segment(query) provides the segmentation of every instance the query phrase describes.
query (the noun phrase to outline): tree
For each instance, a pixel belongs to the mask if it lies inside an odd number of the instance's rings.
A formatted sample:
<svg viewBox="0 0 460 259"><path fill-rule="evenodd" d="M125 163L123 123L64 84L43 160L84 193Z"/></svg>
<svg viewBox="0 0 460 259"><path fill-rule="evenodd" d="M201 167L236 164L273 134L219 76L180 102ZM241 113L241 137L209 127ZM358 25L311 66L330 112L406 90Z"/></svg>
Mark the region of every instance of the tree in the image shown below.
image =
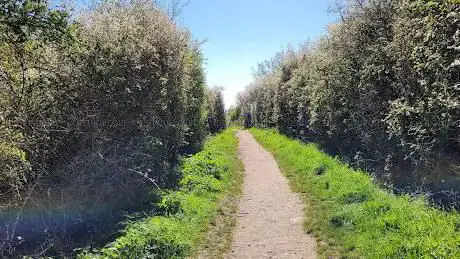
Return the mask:
<svg viewBox="0 0 460 259"><path fill-rule="evenodd" d="M71 48L75 46L74 35L75 26L67 21L67 12L60 10L48 10L46 1L36 0L25 0L21 1L1 1L0 6L0 73L0 125L3 134L0 134L0 151L3 161L1 171L0 190L8 193L15 188L11 201L17 201L23 199L25 193L29 188L26 183L33 182L46 171L44 164L54 146L47 141L53 133L48 126L52 123L53 118L58 118L60 97L69 88L65 84L71 64L72 53ZM57 65L60 61L61 66Z"/></svg>
<svg viewBox="0 0 460 259"><path fill-rule="evenodd" d="M241 109L240 107L232 106L228 109L227 114L227 125L243 126L242 125L242 118Z"/></svg>
<svg viewBox="0 0 460 259"><path fill-rule="evenodd" d="M209 92L208 99L209 106L208 125L209 130L212 134L220 132L226 128L226 118L225 107L222 93L223 89L220 87L215 87Z"/></svg>
<svg viewBox="0 0 460 259"><path fill-rule="evenodd" d="M186 87L186 93L184 97L188 100L186 102L185 123L187 127L185 134L185 144L182 150L185 153L192 153L196 152L200 149L206 135L206 110L205 103L206 93L205 78L202 64L203 60L201 52L200 52L198 43L193 43L191 51L187 54L186 63L187 61L186 72L187 76L185 81Z"/></svg>

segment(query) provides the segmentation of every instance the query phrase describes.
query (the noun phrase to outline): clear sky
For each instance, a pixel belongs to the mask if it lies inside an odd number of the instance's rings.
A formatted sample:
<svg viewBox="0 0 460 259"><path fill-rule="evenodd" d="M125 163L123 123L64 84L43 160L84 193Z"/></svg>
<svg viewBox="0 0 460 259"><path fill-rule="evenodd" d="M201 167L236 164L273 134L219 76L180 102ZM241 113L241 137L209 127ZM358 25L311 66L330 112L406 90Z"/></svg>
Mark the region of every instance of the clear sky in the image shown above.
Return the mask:
<svg viewBox="0 0 460 259"><path fill-rule="evenodd" d="M326 32L327 24L333 21L333 16L327 10L331 0L190 0L189 4L183 9L178 21L190 29L194 38L200 41L207 40L201 48L206 59L205 65L207 76L207 82L209 86L223 86L225 90L224 95L227 108L235 103L236 93L244 89L252 80L252 68L258 63L271 57L278 51L290 44L295 47L308 40L313 41Z"/></svg>

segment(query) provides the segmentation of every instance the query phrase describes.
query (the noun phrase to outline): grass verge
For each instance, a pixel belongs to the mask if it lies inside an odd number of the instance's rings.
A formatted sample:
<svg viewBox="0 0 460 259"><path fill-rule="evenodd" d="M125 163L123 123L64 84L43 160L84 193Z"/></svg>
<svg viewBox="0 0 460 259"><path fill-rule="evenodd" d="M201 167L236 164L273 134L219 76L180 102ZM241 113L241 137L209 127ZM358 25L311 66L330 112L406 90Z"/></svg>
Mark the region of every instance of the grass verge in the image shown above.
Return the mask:
<svg viewBox="0 0 460 259"><path fill-rule="evenodd" d="M79 258L172 258L195 257L199 256L202 250L213 258L223 257L231 242L233 226L236 220L238 197L241 192L243 170L242 165L237 156L238 141L233 130L228 129L207 141L202 151L184 160L181 168L183 175L179 190L165 192L158 206L162 213L127 225L122 235L102 249L80 254Z"/></svg>
<svg viewBox="0 0 460 259"><path fill-rule="evenodd" d="M294 191L301 193L306 205L306 215L305 226L307 231L315 235L318 242L318 252L321 257L337 256L344 257L391 258L460 258L460 214L456 212L444 212L428 206L423 198L413 198L404 195L396 196L378 187L367 173L354 170L342 162L323 153L313 144L305 144L299 141L290 139L272 130L250 129L255 139L274 155L280 167L288 178Z"/></svg>

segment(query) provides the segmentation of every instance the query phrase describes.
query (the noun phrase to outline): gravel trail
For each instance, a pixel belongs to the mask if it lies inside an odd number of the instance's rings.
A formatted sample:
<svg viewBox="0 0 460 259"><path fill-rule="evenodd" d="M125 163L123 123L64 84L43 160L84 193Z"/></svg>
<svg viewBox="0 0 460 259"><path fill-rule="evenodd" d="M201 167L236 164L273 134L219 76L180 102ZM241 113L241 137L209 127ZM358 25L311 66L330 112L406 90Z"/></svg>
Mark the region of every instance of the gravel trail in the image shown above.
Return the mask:
<svg viewBox="0 0 460 259"><path fill-rule="evenodd" d="M240 206L237 226L235 231L233 244L227 258L316 258L314 238L306 234L302 229L303 205L299 196L291 191L286 178L281 173L272 155L260 146L248 131L241 131L237 133L240 142L239 155L245 166L244 191Z"/></svg>

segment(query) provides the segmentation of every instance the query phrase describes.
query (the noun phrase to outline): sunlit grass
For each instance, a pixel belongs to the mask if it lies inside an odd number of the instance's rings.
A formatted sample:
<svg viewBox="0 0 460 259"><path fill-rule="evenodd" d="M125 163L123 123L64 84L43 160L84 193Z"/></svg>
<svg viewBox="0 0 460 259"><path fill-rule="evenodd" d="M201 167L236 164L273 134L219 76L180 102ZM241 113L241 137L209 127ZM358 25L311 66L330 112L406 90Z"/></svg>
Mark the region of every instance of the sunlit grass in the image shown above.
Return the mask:
<svg viewBox="0 0 460 259"><path fill-rule="evenodd" d="M181 168L183 176L178 190L165 193L158 206L162 214L149 217L143 220L131 223L126 228L123 234L112 243L100 250L90 251L80 255L81 258L174 258L181 258L189 256L198 256L202 248L214 258L222 257L230 245L237 206L237 196L241 193L242 173L242 165L237 156L238 141L233 130L229 129L208 140L202 151L184 160Z"/></svg>
<svg viewBox="0 0 460 259"><path fill-rule="evenodd" d="M372 258L460 258L460 214L455 212L446 212L438 210L427 205L423 198L412 198L408 196L397 196L379 188L373 183L373 179L367 173L354 170L338 160L329 156L322 152L313 144L306 144L288 138L272 130L250 129L251 133L265 148L273 153L283 172L287 175L294 190L301 193L307 205L305 225L307 231L316 236L320 255L324 257L331 256L361 257Z"/></svg>

